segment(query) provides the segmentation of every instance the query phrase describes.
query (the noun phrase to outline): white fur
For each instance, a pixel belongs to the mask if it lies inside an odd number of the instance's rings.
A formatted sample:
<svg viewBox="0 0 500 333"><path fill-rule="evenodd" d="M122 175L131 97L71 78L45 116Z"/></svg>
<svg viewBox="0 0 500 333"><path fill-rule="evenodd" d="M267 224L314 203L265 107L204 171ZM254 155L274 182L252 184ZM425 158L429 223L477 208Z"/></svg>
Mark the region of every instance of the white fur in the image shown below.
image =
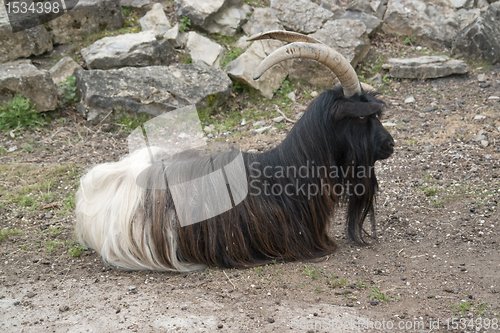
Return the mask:
<svg viewBox="0 0 500 333"><path fill-rule="evenodd" d="M151 228L144 228L144 199L145 190L136 184L136 177L151 164L148 149L141 149L117 162L101 164L91 169L81 180L79 189L76 195L76 220L75 233L81 243L99 252L104 260L112 265L125 269L136 270L173 271L191 271L203 268L205 266L178 260L177 252L177 221L174 206L170 211L170 216L166 216L164 228L169 236L165 240L168 244L171 266L159 261L159 257L151 240ZM153 148L154 156L159 151Z"/></svg>

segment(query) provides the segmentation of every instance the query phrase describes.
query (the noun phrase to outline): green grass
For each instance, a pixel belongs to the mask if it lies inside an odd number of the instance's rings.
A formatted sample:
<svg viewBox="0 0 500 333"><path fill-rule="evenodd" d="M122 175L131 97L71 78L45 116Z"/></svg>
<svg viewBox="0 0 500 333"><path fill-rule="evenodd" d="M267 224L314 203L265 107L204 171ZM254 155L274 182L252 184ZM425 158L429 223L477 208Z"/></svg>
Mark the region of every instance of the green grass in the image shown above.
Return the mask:
<svg viewBox="0 0 500 333"><path fill-rule="evenodd" d="M220 62L220 66L223 68L225 68L230 62L234 60L242 54L243 54L244 50L237 48L229 48L225 51L225 55L224 57Z"/></svg>
<svg viewBox="0 0 500 333"><path fill-rule="evenodd" d="M0 242L10 237L11 236L20 235L24 233L20 230L16 228L12 228L14 229L0 229Z"/></svg>
<svg viewBox="0 0 500 333"><path fill-rule="evenodd" d="M58 241L49 240L45 242L45 251L48 253L53 253L55 250L63 245L62 242Z"/></svg>
<svg viewBox="0 0 500 333"><path fill-rule="evenodd" d="M20 196L14 199L13 202L17 202L20 206L29 208L35 206L36 202L34 197L32 196L26 195L22 195L24 196Z"/></svg>
<svg viewBox="0 0 500 333"><path fill-rule="evenodd" d="M30 144L26 144L28 145L24 145L22 148L25 152L29 152L30 153L34 152L34 149L32 145Z"/></svg>
<svg viewBox="0 0 500 333"><path fill-rule="evenodd" d="M180 32L184 32L188 31L191 27L191 21L188 17L184 17L184 16L180 18L179 23L179 30Z"/></svg>
<svg viewBox="0 0 500 333"><path fill-rule="evenodd" d="M377 299L379 300L390 301L389 297L386 296L378 290L378 288L374 286L371 289L373 293L370 293L368 296L371 298Z"/></svg>
<svg viewBox="0 0 500 333"><path fill-rule="evenodd" d="M87 248L80 245L74 245L76 246L72 246L68 251L69 256L72 257L80 257L80 256L83 252L87 250Z"/></svg>
<svg viewBox="0 0 500 333"><path fill-rule="evenodd" d="M319 277L318 272L314 269L310 269L308 265L305 265L304 267L303 274L308 276L312 278L310 279L317 280Z"/></svg>
<svg viewBox="0 0 500 333"><path fill-rule="evenodd" d="M52 226L50 227L44 231L45 234L50 236L52 237L56 237L61 234L61 230L56 226Z"/></svg>
<svg viewBox="0 0 500 333"><path fill-rule="evenodd" d="M119 114L117 121L117 123L123 126L127 132L131 132L136 128L147 121L151 118L148 114L142 113L138 113L134 114L123 111Z"/></svg>
<svg viewBox="0 0 500 333"><path fill-rule="evenodd" d="M34 130L38 127L46 125L46 121L44 115L36 111L35 106L29 99L25 98L21 95L16 95L13 99L2 106L0 104L0 130L7 131L19 129L30 130Z"/></svg>
<svg viewBox="0 0 500 333"><path fill-rule="evenodd" d="M72 104L77 103L79 98L78 97L78 91L76 85L76 80L75 76L71 76L64 81L65 82L61 84L63 105Z"/></svg>

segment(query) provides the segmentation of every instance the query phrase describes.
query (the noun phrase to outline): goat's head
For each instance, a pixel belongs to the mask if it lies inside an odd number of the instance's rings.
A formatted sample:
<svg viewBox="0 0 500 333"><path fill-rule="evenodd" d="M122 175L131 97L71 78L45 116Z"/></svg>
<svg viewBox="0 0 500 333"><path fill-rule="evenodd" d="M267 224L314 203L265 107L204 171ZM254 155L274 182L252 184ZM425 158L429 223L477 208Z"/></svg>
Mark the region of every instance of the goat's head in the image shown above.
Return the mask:
<svg viewBox="0 0 500 333"><path fill-rule="evenodd" d="M274 39L292 43L278 49L264 59L255 72L254 79L258 79L264 72L273 66L285 60L297 58L303 58L315 60L330 69L336 81L340 83L337 87L322 94L310 105L308 111L318 109L322 112L329 109L329 125L334 126L333 133L337 138L336 143L342 143L333 149L345 149L354 152L371 152L370 157L364 155L364 160L369 159L368 163L373 163L377 160L387 159L393 152L394 142L392 137L380 122L384 103L375 98L376 90L369 85L359 82L355 71L349 62L341 54L315 39L298 33L283 31L273 31L252 36L248 40ZM360 145L366 145L363 147L355 147Z"/></svg>

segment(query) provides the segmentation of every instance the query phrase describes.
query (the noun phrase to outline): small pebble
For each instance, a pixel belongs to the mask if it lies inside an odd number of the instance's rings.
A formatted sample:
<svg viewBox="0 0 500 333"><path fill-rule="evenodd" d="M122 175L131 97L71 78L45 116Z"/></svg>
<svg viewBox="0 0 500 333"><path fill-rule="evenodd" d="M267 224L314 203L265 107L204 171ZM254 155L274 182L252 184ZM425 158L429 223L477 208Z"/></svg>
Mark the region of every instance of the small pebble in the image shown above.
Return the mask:
<svg viewBox="0 0 500 333"><path fill-rule="evenodd" d="M416 102L415 98L413 96L409 96L411 97L406 98L404 102L407 104L414 103Z"/></svg>
<svg viewBox="0 0 500 333"><path fill-rule="evenodd" d="M272 318L268 318L268 322L270 323L274 323L276 321Z"/></svg>

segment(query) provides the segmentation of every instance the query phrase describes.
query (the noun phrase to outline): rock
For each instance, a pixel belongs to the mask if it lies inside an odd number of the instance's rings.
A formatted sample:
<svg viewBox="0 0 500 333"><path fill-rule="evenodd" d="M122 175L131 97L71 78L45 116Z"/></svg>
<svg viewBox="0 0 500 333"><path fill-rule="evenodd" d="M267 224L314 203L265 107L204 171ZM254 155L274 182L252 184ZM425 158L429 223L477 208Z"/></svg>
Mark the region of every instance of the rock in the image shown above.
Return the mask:
<svg viewBox="0 0 500 333"><path fill-rule="evenodd" d="M389 69L389 75L393 77L400 78L422 79L443 77L455 74L464 74L468 72L467 66L464 61L452 59L446 56L423 56L423 57L403 59L405 58L395 58L389 59L387 63L383 65L383 68Z"/></svg>
<svg viewBox="0 0 500 333"><path fill-rule="evenodd" d="M381 74L379 73L376 74L376 75L368 79L367 78L368 83L374 84L374 83L378 84L382 84L383 82L383 78Z"/></svg>
<svg viewBox="0 0 500 333"><path fill-rule="evenodd" d="M474 136L472 139L477 142L487 140L487 137L485 135L481 134Z"/></svg>
<svg viewBox="0 0 500 333"><path fill-rule="evenodd" d="M238 39L233 46L236 48L243 50L246 50L251 44L251 42L247 41L248 36L243 36Z"/></svg>
<svg viewBox="0 0 500 333"><path fill-rule="evenodd" d="M125 67L127 66L140 67L156 65L169 65L175 58L176 52L170 45L169 41L166 39L157 38L156 32L151 30L138 33L119 35L115 37L106 37L97 41L87 48L81 50L81 53L89 69L107 69Z"/></svg>
<svg viewBox="0 0 500 333"><path fill-rule="evenodd" d="M248 20L248 22L243 25L242 28L245 34L249 36L252 36L262 32L277 30L283 30L284 28L277 18L275 9L270 8L256 8Z"/></svg>
<svg viewBox="0 0 500 333"><path fill-rule="evenodd" d="M353 67L356 67L357 63L365 57L370 48L370 44L365 25L359 21L343 19L328 21L323 27L316 32L310 35L341 53L350 62ZM316 87L332 87L335 82L333 74L322 65L313 60L303 59L294 59L290 71L290 77L294 79L302 80Z"/></svg>
<svg viewBox="0 0 500 333"><path fill-rule="evenodd" d="M449 0L452 6L457 9L462 8L472 8L474 5L474 0Z"/></svg>
<svg viewBox="0 0 500 333"><path fill-rule="evenodd" d="M139 21L140 22L142 31L148 31L150 30L162 33L164 33L171 29L171 25L164 11L164 6L160 3L155 3L152 8L152 9L147 12Z"/></svg>
<svg viewBox="0 0 500 333"><path fill-rule="evenodd" d="M490 143L486 140L481 140L481 142L480 142L482 147L486 148L489 144Z"/></svg>
<svg viewBox="0 0 500 333"><path fill-rule="evenodd" d="M176 24L176 25L167 31L163 36L163 38L167 39L171 45L175 48L183 48L186 46L187 40L187 33L180 32L179 29L179 24Z"/></svg>
<svg viewBox="0 0 500 333"><path fill-rule="evenodd" d="M283 116L279 116L275 118L273 118L273 122L275 123L279 123L283 121L284 119L284 117Z"/></svg>
<svg viewBox="0 0 500 333"><path fill-rule="evenodd" d="M292 99L292 102L295 102L296 100L296 96L295 92L291 91L293 92L290 92L290 93L286 95L291 101Z"/></svg>
<svg viewBox="0 0 500 333"><path fill-rule="evenodd" d="M54 83L57 84L63 83L66 79L74 75L75 71L82 67L71 58L67 56L60 60L57 64L52 67L49 71L50 74Z"/></svg>
<svg viewBox="0 0 500 333"><path fill-rule="evenodd" d="M488 7L486 11L479 16L475 21L460 31L458 33L453 45L453 52L460 52L471 58L480 58L492 62L493 65L500 60L500 2L495 2Z"/></svg>
<svg viewBox="0 0 500 333"><path fill-rule="evenodd" d="M352 20L361 21L365 25L368 36L373 36L378 31L382 24L382 20L377 17L363 12L353 11L337 11L334 15L334 19L348 19Z"/></svg>
<svg viewBox="0 0 500 333"><path fill-rule="evenodd" d="M210 32L233 35L240 26L245 22L247 14L249 14L251 9L248 5L242 5L242 0L206 0L201 2L197 0L175 0L175 10L178 15L188 17L192 24Z"/></svg>
<svg viewBox="0 0 500 333"><path fill-rule="evenodd" d="M365 25L359 21L344 19L338 19L340 20L329 21L318 31L310 35L312 37L326 44L339 52L350 62L353 67L356 67L357 63L364 58L370 49L370 45Z"/></svg>
<svg viewBox="0 0 500 333"><path fill-rule="evenodd" d="M123 7L142 8L150 6L151 2L150 0L120 0L120 3L122 7Z"/></svg>
<svg viewBox="0 0 500 333"><path fill-rule="evenodd" d="M120 5L119 0L79 0L76 6L65 14L45 24L51 33L54 44L63 44L74 41L80 40L89 35L104 30L115 30L121 28L124 22Z"/></svg>
<svg viewBox="0 0 500 333"><path fill-rule="evenodd" d="M221 58L224 54L224 48L220 45L203 36L202 36L195 32L192 31L188 33L186 49L188 50L191 57L194 63L203 62L208 65L218 68L221 67L219 63Z"/></svg>
<svg viewBox="0 0 500 333"><path fill-rule="evenodd" d="M270 129L271 129L272 126L265 126L267 127L263 127L256 129L255 128L252 132L252 136L253 135L261 134Z"/></svg>
<svg viewBox="0 0 500 333"><path fill-rule="evenodd" d="M381 29L388 34L396 34L399 36L415 37L417 44L433 48L450 47L460 27L460 21L456 14L455 10L448 1L442 0L431 0L427 1L415 0L390 0L384 18L384 23Z"/></svg>
<svg viewBox="0 0 500 333"><path fill-rule="evenodd" d="M371 300L370 303L372 306L375 306L379 304L379 301L377 300Z"/></svg>
<svg viewBox="0 0 500 333"><path fill-rule="evenodd" d="M255 123L254 121L253 127L262 127L267 123L264 121L256 121Z"/></svg>
<svg viewBox="0 0 500 333"><path fill-rule="evenodd" d="M322 27L325 22L333 17L333 13L309 0L271 0L271 4L270 7L276 10L276 15L286 29L306 34L314 32Z"/></svg>
<svg viewBox="0 0 500 333"><path fill-rule="evenodd" d="M486 119L486 116L482 115L476 115L474 118L474 120L482 120Z"/></svg>
<svg viewBox="0 0 500 333"><path fill-rule="evenodd" d="M488 81L488 82L481 83L479 84L480 88L486 88L490 87L491 84L492 83Z"/></svg>
<svg viewBox="0 0 500 333"><path fill-rule="evenodd" d="M40 55L53 49L53 46L50 34L43 25L38 26L25 30L14 33L11 28L3 2L0 2L0 63L15 60L19 58L26 58L32 55Z"/></svg>
<svg viewBox="0 0 500 333"><path fill-rule="evenodd" d="M486 82L486 78L487 79L485 74L480 74L477 76L478 82Z"/></svg>
<svg viewBox="0 0 500 333"><path fill-rule="evenodd" d="M385 127L396 127L397 125L396 123L390 122L386 122L381 124Z"/></svg>
<svg viewBox="0 0 500 333"><path fill-rule="evenodd" d="M253 80L253 74L255 70L264 58L284 44L282 42L271 40L264 40L262 41L256 41L240 56L227 65L226 72L233 80L246 84L259 91L267 98L271 99L275 91L280 87L282 80L286 78L291 61L282 62L274 66L268 70L257 80Z"/></svg>
<svg viewBox="0 0 500 333"><path fill-rule="evenodd" d="M404 102L407 104L415 103L416 101L414 97L413 96L409 96L411 97L406 98Z"/></svg>
<svg viewBox="0 0 500 333"><path fill-rule="evenodd" d="M487 100L495 101L496 99L496 101L500 100L500 97L498 96L491 96L487 98L489 99Z"/></svg>
<svg viewBox="0 0 500 333"><path fill-rule="evenodd" d="M353 0L355 1L350 1L346 9L350 11L364 12L364 13L375 16L379 19L382 20L386 11L387 7L388 0Z"/></svg>
<svg viewBox="0 0 500 333"><path fill-rule="evenodd" d="M198 107L203 107L207 105L209 99L211 104L217 105L230 94L231 81L224 72L218 69L200 63L198 64L186 64L168 67L164 66L155 66L138 68L132 67L127 67L119 69L103 70L78 70L76 74L76 84L82 93L82 101L78 106L78 110L86 115L89 120L93 119L101 113L107 113L112 109L120 108L126 111L135 112L143 112L156 115L181 107L194 104Z"/></svg>
<svg viewBox="0 0 500 333"><path fill-rule="evenodd" d="M19 60L15 61L0 64L0 105L7 101L11 100L16 94L21 94L35 104L37 111L45 111L54 110L57 105L57 93L51 76L49 72L37 69L29 60Z"/></svg>
<svg viewBox="0 0 500 333"><path fill-rule="evenodd" d="M212 22L203 27L209 32L212 33L217 33L223 35L231 36L235 35L236 31L246 22L247 14L251 12L248 5L242 6L234 6L226 8L214 15Z"/></svg>

